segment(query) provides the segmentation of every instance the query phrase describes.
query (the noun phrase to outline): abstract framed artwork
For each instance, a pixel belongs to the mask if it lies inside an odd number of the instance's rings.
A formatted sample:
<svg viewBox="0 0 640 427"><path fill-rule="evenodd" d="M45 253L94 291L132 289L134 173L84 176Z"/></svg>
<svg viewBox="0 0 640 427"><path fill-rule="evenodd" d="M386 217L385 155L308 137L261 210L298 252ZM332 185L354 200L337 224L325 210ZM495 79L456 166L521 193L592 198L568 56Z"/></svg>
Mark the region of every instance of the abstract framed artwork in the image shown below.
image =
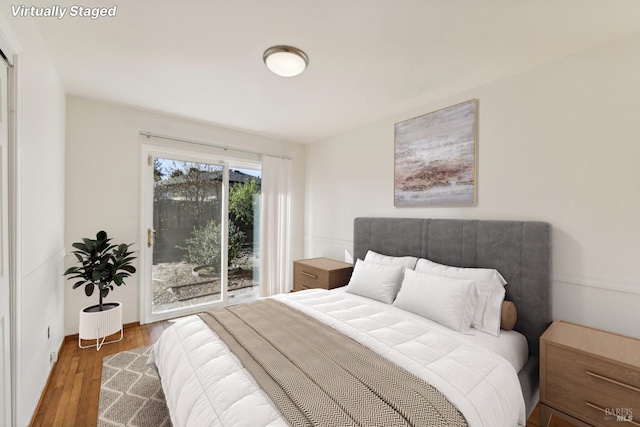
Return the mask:
<svg viewBox="0 0 640 427"><path fill-rule="evenodd" d="M474 205L476 201L476 160L477 98L394 124L395 125L394 205L398 207L409 206L454 205Z"/></svg>

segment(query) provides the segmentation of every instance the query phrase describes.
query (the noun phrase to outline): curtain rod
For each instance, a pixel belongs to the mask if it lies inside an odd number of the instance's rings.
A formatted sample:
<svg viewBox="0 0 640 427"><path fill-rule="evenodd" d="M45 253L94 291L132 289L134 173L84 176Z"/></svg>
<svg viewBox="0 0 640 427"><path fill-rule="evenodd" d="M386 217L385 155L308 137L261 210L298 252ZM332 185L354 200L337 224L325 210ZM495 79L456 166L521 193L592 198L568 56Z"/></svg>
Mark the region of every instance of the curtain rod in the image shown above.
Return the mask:
<svg viewBox="0 0 640 427"><path fill-rule="evenodd" d="M139 134L148 138L156 138L175 141L198 145L202 146L222 149L226 151L233 151L264 156L286 159L291 160L291 157L284 155L275 155L248 150L235 148L226 145L222 145L199 141L158 134L153 133L146 131L139 131Z"/></svg>

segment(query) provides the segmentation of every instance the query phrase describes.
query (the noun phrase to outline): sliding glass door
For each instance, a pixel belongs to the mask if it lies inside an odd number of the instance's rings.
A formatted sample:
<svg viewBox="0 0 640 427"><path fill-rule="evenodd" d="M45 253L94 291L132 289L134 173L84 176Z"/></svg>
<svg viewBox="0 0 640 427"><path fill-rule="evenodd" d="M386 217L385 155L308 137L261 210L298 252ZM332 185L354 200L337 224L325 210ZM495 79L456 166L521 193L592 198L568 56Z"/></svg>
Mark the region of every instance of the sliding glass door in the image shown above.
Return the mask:
<svg viewBox="0 0 640 427"><path fill-rule="evenodd" d="M142 321L151 321L184 315L243 300L258 298L259 292L259 274L258 270L260 177L259 165L243 164L238 167L231 162L200 155L149 150L147 154L149 172L143 187L145 203L143 210L144 240L145 244L143 260L144 264L142 306L145 314Z"/></svg>
<svg viewBox="0 0 640 427"><path fill-rule="evenodd" d="M223 221L225 206L228 170L224 164L185 161L179 158L153 158L154 168L153 209L153 228L148 230L148 243L152 248L152 265L151 280L152 314L159 313L179 308L225 301L226 290L224 284L226 256L224 249L227 221Z"/></svg>

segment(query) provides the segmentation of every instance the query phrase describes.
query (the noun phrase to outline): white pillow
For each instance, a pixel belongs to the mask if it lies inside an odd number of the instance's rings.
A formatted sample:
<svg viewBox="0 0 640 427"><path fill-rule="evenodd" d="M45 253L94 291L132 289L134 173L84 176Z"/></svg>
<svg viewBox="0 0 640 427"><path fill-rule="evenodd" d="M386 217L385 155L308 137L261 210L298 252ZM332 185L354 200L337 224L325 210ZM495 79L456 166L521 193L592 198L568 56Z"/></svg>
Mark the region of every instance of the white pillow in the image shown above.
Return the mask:
<svg viewBox="0 0 640 427"><path fill-rule="evenodd" d="M443 265L425 259L421 259L417 262L415 270L419 272L425 272L436 275L455 279L472 280L476 283L478 298L473 320L471 325L476 329L488 333L495 336L499 335L500 329L501 307L506 293L504 287L507 282L498 271L494 269L478 268L462 268Z"/></svg>
<svg viewBox="0 0 640 427"><path fill-rule="evenodd" d="M393 305L397 307L414 313L434 321L455 331L466 333L470 330L476 304L477 293L474 281L453 279L426 273L421 273L411 270L406 270L402 286Z"/></svg>
<svg viewBox="0 0 640 427"><path fill-rule="evenodd" d="M402 283L404 267L400 266L393 266L377 264L368 262L366 263L358 258L352 276L346 289L346 292L359 295L390 304L394 301Z"/></svg>
<svg viewBox="0 0 640 427"><path fill-rule="evenodd" d="M401 257L396 257L383 255L370 250L366 254L364 261L384 265L400 265L410 269L415 269L418 258L409 256Z"/></svg>

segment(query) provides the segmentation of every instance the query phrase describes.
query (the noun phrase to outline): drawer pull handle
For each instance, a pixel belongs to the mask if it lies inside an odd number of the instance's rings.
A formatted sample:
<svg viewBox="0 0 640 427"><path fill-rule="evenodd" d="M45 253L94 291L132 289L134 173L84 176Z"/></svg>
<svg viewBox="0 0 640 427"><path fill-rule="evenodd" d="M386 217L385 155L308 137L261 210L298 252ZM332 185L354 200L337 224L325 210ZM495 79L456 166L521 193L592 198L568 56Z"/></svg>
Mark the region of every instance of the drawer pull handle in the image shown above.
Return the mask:
<svg viewBox="0 0 640 427"><path fill-rule="evenodd" d="M640 388L635 387L631 385L620 382L604 376L588 371L586 371L586 374L592 377L606 381L626 388L640 393Z"/></svg>
<svg viewBox="0 0 640 427"><path fill-rule="evenodd" d="M314 275L310 273L304 272L306 271L301 271L301 274L308 277L315 279L317 279L317 275Z"/></svg>
<svg viewBox="0 0 640 427"><path fill-rule="evenodd" d="M607 412L605 409L600 407L600 406L593 404L589 402L585 402L586 405L592 408L602 412L604 414L608 413ZM640 423L638 423L632 420L628 420L624 421L627 422L635 426L636 426L640 427Z"/></svg>

